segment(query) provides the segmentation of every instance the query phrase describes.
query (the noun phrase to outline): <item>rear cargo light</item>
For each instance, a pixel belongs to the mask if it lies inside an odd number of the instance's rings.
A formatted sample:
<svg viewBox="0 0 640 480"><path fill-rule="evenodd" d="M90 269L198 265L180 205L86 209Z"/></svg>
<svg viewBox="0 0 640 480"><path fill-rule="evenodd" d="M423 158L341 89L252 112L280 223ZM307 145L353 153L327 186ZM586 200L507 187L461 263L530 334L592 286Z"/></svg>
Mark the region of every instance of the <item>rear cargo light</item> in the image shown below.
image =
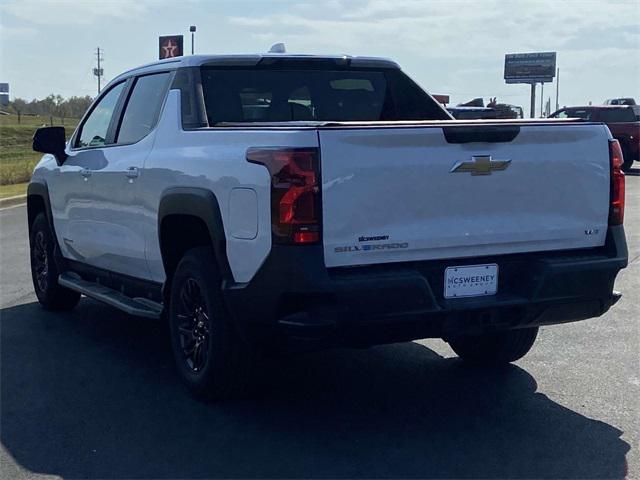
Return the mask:
<svg viewBox="0 0 640 480"><path fill-rule="evenodd" d="M246 156L248 162L264 165L267 169L271 177L271 205L272 231L274 243L283 244L312 244L320 241L321 233L321 207L320 198L318 150L314 148L258 148L248 148Z"/></svg>
<svg viewBox="0 0 640 480"><path fill-rule="evenodd" d="M610 175L611 182L610 191L609 225L621 225L624 220L625 198L625 176L622 170L622 166L624 162L622 151L618 140L609 140L610 166L611 170Z"/></svg>

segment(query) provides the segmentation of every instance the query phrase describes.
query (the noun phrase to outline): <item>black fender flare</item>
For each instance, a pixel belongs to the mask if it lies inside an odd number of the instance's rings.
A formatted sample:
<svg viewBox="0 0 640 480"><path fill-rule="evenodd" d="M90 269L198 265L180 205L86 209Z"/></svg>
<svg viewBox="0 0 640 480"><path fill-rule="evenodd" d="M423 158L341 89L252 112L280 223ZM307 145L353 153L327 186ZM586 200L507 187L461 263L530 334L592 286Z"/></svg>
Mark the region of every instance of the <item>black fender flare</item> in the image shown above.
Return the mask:
<svg viewBox="0 0 640 480"><path fill-rule="evenodd" d="M56 263L58 271L63 272L68 269L61 251L56 233L52 211L48 186L45 181L38 181L32 180L27 187L27 210L29 238L31 238L31 227L37 213L34 207L36 197L41 200L44 206L44 212L53 235L54 245L54 260Z"/></svg>
<svg viewBox="0 0 640 480"><path fill-rule="evenodd" d="M53 232L55 232L48 188L47 184L45 182L37 181L31 181L27 188L27 205L28 223L29 233L35 216L34 207L34 202L35 198L40 198L44 205L44 212L47 219Z"/></svg>
<svg viewBox="0 0 640 480"><path fill-rule="evenodd" d="M162 222L168 215L187 215L195 217L203 221L209 233L214 253L224 283L233 283L233 276L229 264L226 252L226 240L221 212L218 200L213 192L205 188L191 187L173 187L162 191L158 211L157 233L164 264L166 270L165 251L162 243L161 232Z"/></svg>

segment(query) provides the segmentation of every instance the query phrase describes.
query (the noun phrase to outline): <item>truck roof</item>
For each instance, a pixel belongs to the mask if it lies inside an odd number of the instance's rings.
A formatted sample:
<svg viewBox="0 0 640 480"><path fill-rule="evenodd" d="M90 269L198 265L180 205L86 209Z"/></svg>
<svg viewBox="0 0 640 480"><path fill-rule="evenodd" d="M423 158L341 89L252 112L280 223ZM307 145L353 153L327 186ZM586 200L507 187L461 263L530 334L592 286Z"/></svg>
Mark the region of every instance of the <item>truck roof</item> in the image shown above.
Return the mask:
<svg viewBox="0 0 640 480"><path fill-rule="evenodd" d="M561 108L557 111L565 110L584 109L596 110L594 109L619 109L632 108L635 106L629 105L610 105L597 105L575 106L569 106Z"/></svg>
<svg viewBox="0 0 640 480"><path fill-rule="evenodd" d="M192 55L157 61L128 70L115 77L112 82L136 74L145 73L158 70L173 69L184 67L215 66L253 66L263 63L290 60L294 62L307 61L332 61L341 66L389 68L399 69L399 65L390 59L379 57L340 55L315 55L271 53L261 53L257 54L228 54Z"/></svg>

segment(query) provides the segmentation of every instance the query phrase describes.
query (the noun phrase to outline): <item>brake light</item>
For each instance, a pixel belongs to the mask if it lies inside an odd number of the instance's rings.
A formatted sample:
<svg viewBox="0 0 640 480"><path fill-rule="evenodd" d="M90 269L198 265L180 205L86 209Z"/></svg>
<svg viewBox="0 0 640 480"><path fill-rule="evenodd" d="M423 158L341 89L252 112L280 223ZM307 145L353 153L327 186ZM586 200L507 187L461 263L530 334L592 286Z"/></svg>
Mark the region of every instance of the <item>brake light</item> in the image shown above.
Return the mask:
<svg viewBox="0 0 640 480"><path fill-rule="evenodd" d="M268 170L271 177L271 202L272 232L274 242L280 244L310 244L319 242L321 235L319 171L318 150L314 148L258 148L248 148L246 156L248 162L264 165Z"/></svg>
<svg viewBox="0 0 640 480"><path fill-rule="evenodd" d="M618 140L609 140L610 164L611 171L610 174L611 183L610 188L610 198L609 225L621 225L624 220L625 196L625 176L622 170L622 166L624 162L622 151Z"/></svg>

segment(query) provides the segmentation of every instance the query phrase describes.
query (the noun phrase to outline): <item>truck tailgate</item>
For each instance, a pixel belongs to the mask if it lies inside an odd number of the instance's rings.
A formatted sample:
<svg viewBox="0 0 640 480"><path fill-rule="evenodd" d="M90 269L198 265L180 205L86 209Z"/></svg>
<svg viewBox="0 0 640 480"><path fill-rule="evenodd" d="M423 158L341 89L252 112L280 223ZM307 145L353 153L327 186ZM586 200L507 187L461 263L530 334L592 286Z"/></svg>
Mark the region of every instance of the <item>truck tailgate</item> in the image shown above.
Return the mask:
<svg viewBox="0 0 640 480"><path fill-rule="evenodd" d="M324 254L326 267L331 267L595 247L604 244L607 227L609 203L609 171L608 134L603 126L594 124L520 125L503 124L498 126L398 126L331 128L318 130L321 150Z"/></svg>

